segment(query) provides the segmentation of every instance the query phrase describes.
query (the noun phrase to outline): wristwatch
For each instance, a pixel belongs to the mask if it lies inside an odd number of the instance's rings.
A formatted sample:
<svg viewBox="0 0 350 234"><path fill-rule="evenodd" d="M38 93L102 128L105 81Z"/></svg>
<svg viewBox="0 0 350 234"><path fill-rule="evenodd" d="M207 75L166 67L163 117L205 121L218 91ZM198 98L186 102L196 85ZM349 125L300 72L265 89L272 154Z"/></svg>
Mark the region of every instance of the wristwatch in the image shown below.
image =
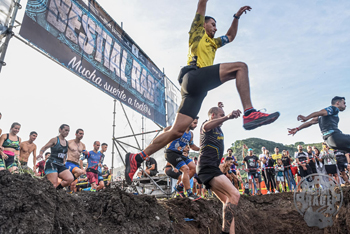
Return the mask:
<svg viewBox="0 0 350 234"><path fill-rule="evenodd" d="M239 17L235 14L232 16L237 19L240 19L240 17Z"/></svg>

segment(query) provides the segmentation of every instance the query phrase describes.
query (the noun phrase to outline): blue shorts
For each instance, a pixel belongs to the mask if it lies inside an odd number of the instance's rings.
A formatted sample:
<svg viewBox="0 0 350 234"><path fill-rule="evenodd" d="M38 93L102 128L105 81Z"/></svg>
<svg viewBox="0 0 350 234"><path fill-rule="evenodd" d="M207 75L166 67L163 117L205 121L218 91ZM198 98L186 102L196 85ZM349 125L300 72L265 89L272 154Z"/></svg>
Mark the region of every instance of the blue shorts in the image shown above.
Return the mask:
<svg viewBox="0 0 350 234"><path fill-rule="evenodd" d="M70 170L69 171L73 174L74 173L74 169L77 168L78 168L79 170L80 166L78 163L71 161L67 161L65 164L66 168Z"/></svg>

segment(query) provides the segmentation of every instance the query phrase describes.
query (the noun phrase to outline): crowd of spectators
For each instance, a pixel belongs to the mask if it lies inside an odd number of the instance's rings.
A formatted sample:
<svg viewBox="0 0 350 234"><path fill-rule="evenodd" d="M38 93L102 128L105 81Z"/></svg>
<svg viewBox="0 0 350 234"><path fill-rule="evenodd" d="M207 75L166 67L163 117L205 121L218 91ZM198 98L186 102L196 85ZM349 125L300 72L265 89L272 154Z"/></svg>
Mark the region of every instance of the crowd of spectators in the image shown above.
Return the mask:
<svg viewBox="0 0 350 234"><path fill-rule="evenodd" d="M307 146L306 151L299 144L293 158L287 150L280 152L278 147L274 147L274 154L271 155L269 151L264 147L262 147L260 156L256 156L251 148L248 148L245 144L243 147L243 162L238 165L236 157L232 155L232 149L228 149L228 156L224 157L221 162L220 169L243 193L249 196L254 195L262 195L262 190L266 190L267 194L299 190L298 185L302 178L315 173L322 175L329 175L330 177L328 181L333 179L340 184L350 185L348 173L350 169L350 161L348 153L340 150L332 150L324 142L321 152L316 146ZM247 171L247 178L242 179L240 171ZM314 176L311 176L308 181L312 180ZM238 187L236 181L240 183Z"/></svg>

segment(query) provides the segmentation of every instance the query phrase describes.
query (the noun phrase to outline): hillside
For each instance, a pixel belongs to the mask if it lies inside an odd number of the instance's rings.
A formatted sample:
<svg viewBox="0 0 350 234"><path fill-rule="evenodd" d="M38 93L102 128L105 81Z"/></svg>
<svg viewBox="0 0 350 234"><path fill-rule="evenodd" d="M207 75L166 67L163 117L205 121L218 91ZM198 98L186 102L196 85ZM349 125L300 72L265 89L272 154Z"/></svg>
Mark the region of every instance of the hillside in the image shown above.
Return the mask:
<svg viewBox="0 0 350 234"><path fill-rule="evenodd" d="M232 147L230 147L233 151L235 157L237 157L238 161L242 161L243 160L242 155L242 148L244 144L249 147L253 149L254 154L258 155L261 154L261 149L263 146L268 150L270 151L270 154L274 154L274 148L277 147L280 149L280 153L284 150L288 150L291 156L294 157L294 152L298 151L296 150L297 145L302 145L305 150L305 152L308 145L312 146L316 146L320 151L322 147L322 143L306 144L303 142L297 142L293 145L285 145L281 143L277 143L273 141L270 141L258 138L250 138L242 140L238 140L232 144ZM225 156L227 155L225 151Z"/></svg>

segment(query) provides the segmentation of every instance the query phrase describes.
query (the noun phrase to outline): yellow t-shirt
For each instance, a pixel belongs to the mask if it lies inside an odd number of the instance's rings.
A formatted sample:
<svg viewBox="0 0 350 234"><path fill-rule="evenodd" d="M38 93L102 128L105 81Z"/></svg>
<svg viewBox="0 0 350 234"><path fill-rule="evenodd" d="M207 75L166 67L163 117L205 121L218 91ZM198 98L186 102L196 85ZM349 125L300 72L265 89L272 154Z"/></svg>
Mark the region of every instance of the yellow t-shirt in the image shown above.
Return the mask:
<svg viewBox="0 0 350 234"><path fill-rule="evenodd" d="M277 159L282 159L282 154L272 154L272 159L276 161L277 164Z"/></svg>
<svg viewBox="0 0 350 234"><path fill-rule="evenodd" d="M191 28L189 34L189 49L187 65L195 65L201 68L204 67L213 65L214 60L215 56L216 50L223 45L222 41L222 37L214 38L210 38L207 34L204 28L205 17L197 13L192 23Z"/></svg>

